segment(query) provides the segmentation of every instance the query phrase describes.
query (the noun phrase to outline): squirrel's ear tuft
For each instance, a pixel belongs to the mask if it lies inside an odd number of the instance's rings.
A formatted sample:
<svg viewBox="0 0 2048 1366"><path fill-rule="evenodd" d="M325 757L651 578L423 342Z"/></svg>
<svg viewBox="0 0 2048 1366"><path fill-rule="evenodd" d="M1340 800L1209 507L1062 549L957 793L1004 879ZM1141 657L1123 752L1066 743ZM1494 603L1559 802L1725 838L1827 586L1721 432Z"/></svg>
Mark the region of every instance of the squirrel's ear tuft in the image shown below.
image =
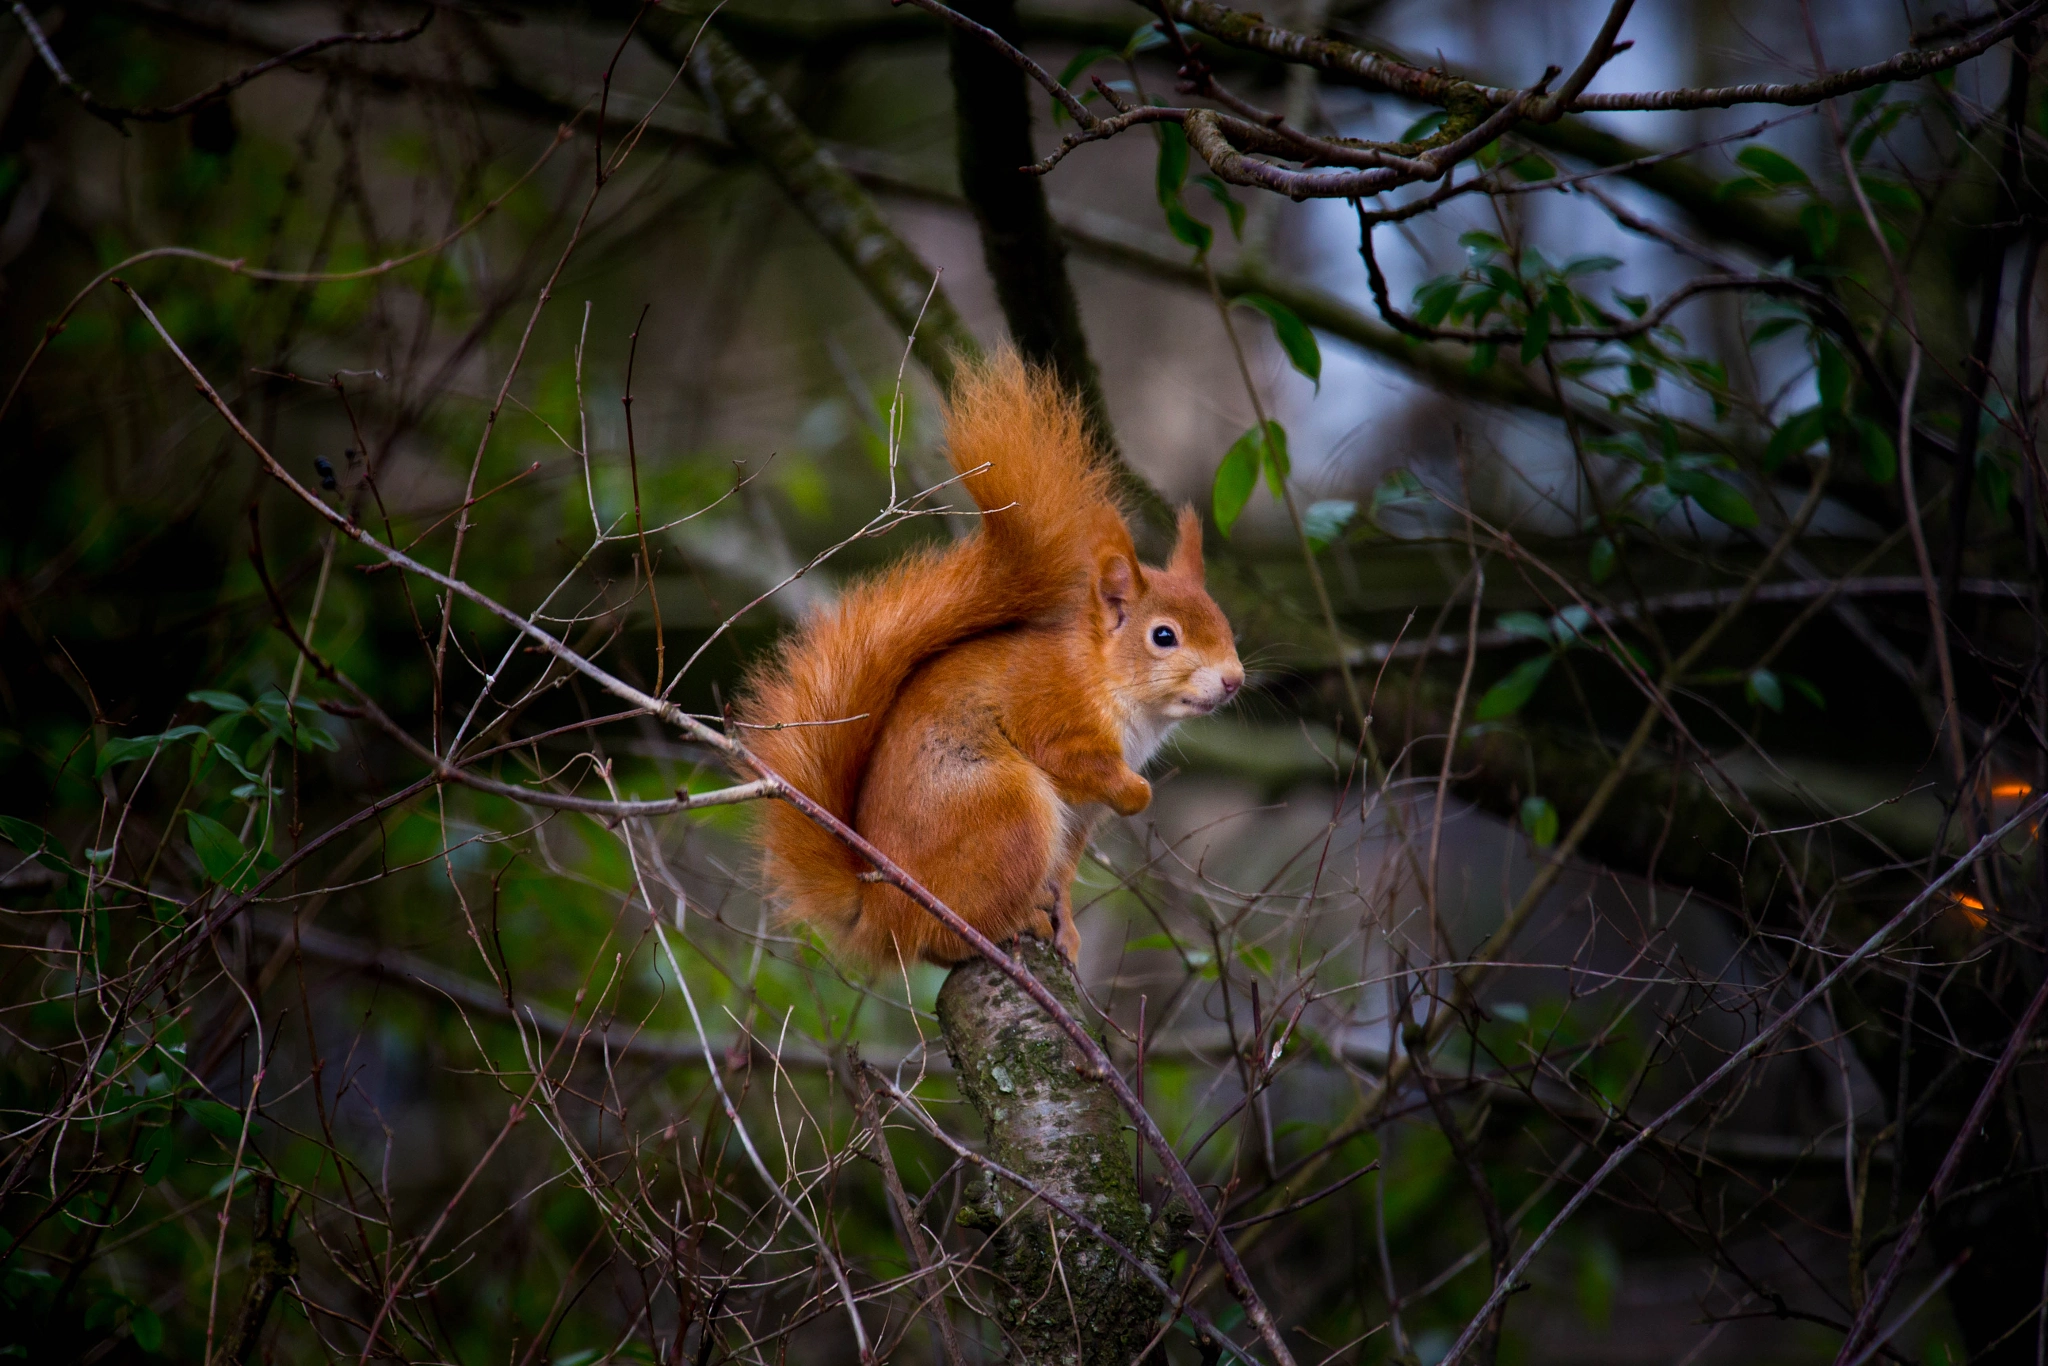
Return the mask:
<svg viewBox="0 0 2048 1366"><path fill-rule="evenodd" d="M1131 560L1120 554L1112 554L1103 559L1097 570L1097 591L1109 618L1110 632L1118 631L1128 619L1129 603L1139 588L1135 567Z"/></svg>
<svg viewBox="0 0 2048 1366"><path fill-rule="evenodd" d="M1186 577L1199 585L1204 579L1204 569L1202 548L1203 528L1199 515L1191 505L1183 504L1179 510L1177 522L1177 538L1167 566L1170 573L1180 577Z"/></svg>

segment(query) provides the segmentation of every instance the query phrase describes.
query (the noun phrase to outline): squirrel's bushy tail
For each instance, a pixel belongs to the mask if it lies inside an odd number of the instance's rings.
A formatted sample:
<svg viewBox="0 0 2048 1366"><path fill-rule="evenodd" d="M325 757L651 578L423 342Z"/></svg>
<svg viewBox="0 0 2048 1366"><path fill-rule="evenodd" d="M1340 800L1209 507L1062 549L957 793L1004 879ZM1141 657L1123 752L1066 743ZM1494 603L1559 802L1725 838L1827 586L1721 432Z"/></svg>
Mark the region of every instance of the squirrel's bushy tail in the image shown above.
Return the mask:
<svg viewBox="0 0 2048 1366"><path fill-rule="evenodd" d="M1129 536L1078 403L1049 376L1004 353L959 372L946 415L948 456L983 515L974 534L948 547L918 552L876 576L854 584L782 642L775 656L751 675L737 716L746 726L739 737L768 768L842 819L852 822L862 778L882 724L907 679L922 663L961 641L1010 624L1079 610L1098 556L1109 546L1129 547ZM771 892L790 914L832 934L849 926L858 909L865 860L785 803L766 805L761 834Z"/></svg>

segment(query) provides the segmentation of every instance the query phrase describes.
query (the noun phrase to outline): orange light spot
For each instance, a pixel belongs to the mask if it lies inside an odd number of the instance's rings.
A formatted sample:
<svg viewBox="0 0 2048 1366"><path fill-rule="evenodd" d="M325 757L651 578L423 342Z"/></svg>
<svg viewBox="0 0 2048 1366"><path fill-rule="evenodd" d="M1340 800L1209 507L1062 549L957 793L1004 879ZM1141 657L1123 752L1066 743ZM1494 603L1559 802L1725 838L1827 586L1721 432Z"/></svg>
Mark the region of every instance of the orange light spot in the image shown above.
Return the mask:
<svg viewBox="0 0 2048 1366"><path fill-rule="evenodd" d="M1955 900L1957 909L1973 929L1983 929L1988 923L1984 903L1977 898L1967 895L1956 895Z"/></svg>
<svg viewBox="0 0 2048 1366"><path fill-rule="evenodd" d="M1991 789L1991 794L1994 799L2013 799L2026 797L2032 793L2032 786L2028 783L2016 781L1994 783Z"/></svg>

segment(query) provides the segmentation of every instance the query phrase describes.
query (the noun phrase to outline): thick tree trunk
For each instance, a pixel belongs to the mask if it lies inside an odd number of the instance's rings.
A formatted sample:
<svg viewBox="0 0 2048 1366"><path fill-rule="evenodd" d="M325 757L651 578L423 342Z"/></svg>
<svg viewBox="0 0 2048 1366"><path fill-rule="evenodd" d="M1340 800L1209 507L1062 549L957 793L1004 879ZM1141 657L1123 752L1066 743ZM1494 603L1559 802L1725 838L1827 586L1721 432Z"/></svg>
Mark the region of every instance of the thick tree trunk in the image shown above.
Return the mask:
<svg viewBox="0 0 2048 1366"><path fill-rule="evenodd" d="M1089 1218L1125 1246L1164 1272L1163 1226L1143 1204L1136 1182L1127 1119L1109 1088L1083 1071L1081 1057L1064 1035L1017 986L985 960L977 959L953 970L937 998L938 1014L961 1088L984 1122L989 1158ZM1121 1366L1136 1357L1156 1333L1164 1299L1123 1258L1017 1185L991 1178L961 1220L992 1232L990 1267L998 1279L996 1313L1011 1343L1011 1366ZM1082 1008L1071 972L1050 944L1026 939L1013 951L1077 1015Z"/></svg>

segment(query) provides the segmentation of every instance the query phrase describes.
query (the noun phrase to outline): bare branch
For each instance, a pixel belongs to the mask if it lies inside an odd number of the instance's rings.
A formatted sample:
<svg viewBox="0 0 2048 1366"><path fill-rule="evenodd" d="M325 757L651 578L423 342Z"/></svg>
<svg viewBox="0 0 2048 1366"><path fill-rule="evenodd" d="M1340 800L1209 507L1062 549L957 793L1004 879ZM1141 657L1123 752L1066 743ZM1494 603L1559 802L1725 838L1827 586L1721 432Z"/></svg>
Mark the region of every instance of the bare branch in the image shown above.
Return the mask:
<svg viewBox="0 0 2048 1366"><path fill-rule="evenodd" d="M292 64L321 51L340 45L381 45L407 42L420 35L431 21L436 11L431 4L416 24L402 29L368 32L344 32L311 40L249 67L192 96L171 105L158 107L127 107L103 101L69 75L23 0L13 0L12 10L27 32L38 54L60 86L77 98L84 108L122 132L126 122L169 122L213 103L247 83L275 69Z"/></svg>

